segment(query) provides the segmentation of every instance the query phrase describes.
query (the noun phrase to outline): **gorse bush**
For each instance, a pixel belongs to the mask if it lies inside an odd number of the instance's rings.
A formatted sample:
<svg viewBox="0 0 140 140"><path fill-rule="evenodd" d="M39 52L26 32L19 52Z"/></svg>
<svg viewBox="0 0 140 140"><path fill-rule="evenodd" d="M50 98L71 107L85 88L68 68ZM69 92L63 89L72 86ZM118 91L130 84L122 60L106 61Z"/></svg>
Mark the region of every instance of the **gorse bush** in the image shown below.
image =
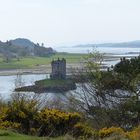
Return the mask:
<svg viewBox="0 0 140 140"><path fill-rule="evenodd" d="M5 106L7 105L1 104L0 109L0 129L19 129L20 128L20 124L15 122L11 122L7 120L6 119L7 115L8 107Z"/></svg>
<svg viewBox="0 0 140 140"><path fill-rule="evenodd" d="M0 129L6 129L19 130L20 126L20 123L12 122L8 121L4 121L0 123Z"/></svg>
<svg viewBox="0 0 140 140"><path fill-rule="evenodd" d="M64 112L54 109L49 109L44 107L40 108L39 109L38 100L35 98L28 98L27 96L20 94L22 95L17 95L12 98L11 101L8 102L7 106L0 107L0 128L4 128L15 129L19 131L20 132L27 134L42 136L59 136L64 135L67 133L71 132L75 124L76 124L81 121L81 116L77 113Z"/></svg>
<svg viewBox="0 0 140 140"><path fill-rule="evenodd" d="M140 138L140 126L139 126L135 128L131 131L128 131L126 132L122 129L118 127L116 127L104 128L98 131L98 134L99 138L104 139L104 138L108 138L108 140L117 140L115 139L120 140L118 139L123 140L121 139L130 140L139 140Z"/></svg>
<svg viewBox="0 0 140 140"><path fill-rule="evenodd" d="M131 131L130 132L126 132L126 137L130 139L131 140L139 140L140 138L140 126L136 128L135 128Z"/></svg>
<svg viewBox="0 0 140 140"><path fill-rule="evenodd" d="M124 136L125 134L124 130L119 127L112 127L108 128L104 128L100 130L99 130L98 134L100 138L103 138L111 136L113 134L118 134Z"/></svg>
<svg viewBox="0 0 140 140"><path fill-rule="evenodd" d="M40 136L44 135L43 136L47 135L54 136L58 136L63 135L67 133L73 129L74 125L78 123L79 122L81 118L79 114L77 113L68 113L64 112L54 109L50 110L46 108L46 109L41 110L39 114L38 120L39 124L40 127L41 125L40 131L39 129L39 134Z"/></svg>
<svg viewBox="0 0 140 140"><path fill-rule="evenodd" d="M8 108L6 113L5 120L7 120L14 123L19 123L20 125L20 130L25 133L28 134L30 133L30 128L32 128L34 124L34 117L35 119L38 114L37 101L38 100L27 98L27 96L22 95L16 96L8 103Z"/></svg>

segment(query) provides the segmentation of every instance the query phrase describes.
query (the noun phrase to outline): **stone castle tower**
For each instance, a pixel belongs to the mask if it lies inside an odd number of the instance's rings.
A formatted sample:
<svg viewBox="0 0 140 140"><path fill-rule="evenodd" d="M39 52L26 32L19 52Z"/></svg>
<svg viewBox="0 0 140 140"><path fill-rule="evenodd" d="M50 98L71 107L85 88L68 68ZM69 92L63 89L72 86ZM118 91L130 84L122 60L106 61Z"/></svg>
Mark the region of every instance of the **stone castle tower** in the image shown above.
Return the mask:
<svg viewBox="0 0 140 140"><path fill-rule="evenodd" d="M64 58L61 60L58 58L59 59L54 61L54 59L51 63L52 68L51 79L66 79L66 60Z"/></svg>

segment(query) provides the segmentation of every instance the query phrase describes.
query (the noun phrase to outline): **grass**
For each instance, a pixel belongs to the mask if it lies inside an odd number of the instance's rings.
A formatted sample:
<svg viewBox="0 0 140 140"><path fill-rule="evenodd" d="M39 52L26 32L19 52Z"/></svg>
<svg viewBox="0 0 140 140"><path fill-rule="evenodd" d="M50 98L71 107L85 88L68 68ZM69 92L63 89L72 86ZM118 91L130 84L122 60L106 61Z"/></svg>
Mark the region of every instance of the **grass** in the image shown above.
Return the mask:
<svg viewBox="0 0 140 140"><path fill-rule="evenodd" d="M30 68L34 68L35 66L46 65L50 64L53 59L64 58L67 60L67 63L72 64L79 63L80 60L84 58L83 57L87 56L87 54L81 54L65 53L58 53L50 57L25 57L20 59L20 61L15 60L17 59L12 59L11 61L7 63L3 62L3 60L4 59L0 58L0 69L15 69Z"/></svg>
<svg viewBox="0 0 140 140"><path fill-rule="evenodd" d="M63 140L63 138L62 137L54 138L40 137L30 136L24 135L10 131L4 130L0 130L0 140Z"/></svg>
<svg viewBox="0 0 140 140"><path fill-rule="evenodd" d="M77 138L75 139L72 137L68 135L61 137L54 138L44 137L30 136L21 134L6 130L0 130L0 140L81 140L81 139L77 139ZM112 136L107 138L101 139L104 140L130 140L119 135L114 135L116 136ZM87 139L86 140L94 140L91 138ZM83 139L82 140L85 140Z"/></svg>
<svg viewBox="0 0 140 140"><path fill-rule="evenodd" d="M73 83L72 82L72 80L68 79L64 80L60 79L46 79L44 80L36 81L36 85L44 86L48 86L53 87L58 86L56 85L63 86L69 84Z"/></svg>
<svg viewBox="0 0 140 140"><path fill-rule="evenodd" d="M33 137L31 136L23 135L9 131L4 130L0 130L0 140L44 140L42 139L46 140L43 138ZM47 138L45 139L47 140Z"/></svg>
<svg viewBox="0 0 140 140"><path fill-rule="evenodd" d="M69 136L62 137L52 138L44 137L30 136L21 134L6 130L0 130L0 140L76 140L71 137Z"/></svg>

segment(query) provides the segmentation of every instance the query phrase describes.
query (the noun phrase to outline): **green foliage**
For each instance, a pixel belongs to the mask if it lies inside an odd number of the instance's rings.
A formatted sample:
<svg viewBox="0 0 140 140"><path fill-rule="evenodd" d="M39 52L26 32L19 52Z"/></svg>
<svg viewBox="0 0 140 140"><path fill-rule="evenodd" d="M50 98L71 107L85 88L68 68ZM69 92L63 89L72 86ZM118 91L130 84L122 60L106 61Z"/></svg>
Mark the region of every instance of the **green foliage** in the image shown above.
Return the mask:
<svg viewBox="0 0 140 140"><path fill-rule="evenodd" d="M140 56L137 57L129 59L123 58L122 58L120 63L119 61L119 63L115 65L114 70L114 71L118 73L121 79L125 81L126 84L124 85L128 88L126 89L133 91L131 92L136 92L137 88L137 85L140 80Z"/></svg>
<svg viewBox="0 0 140 140"><path fill-rule="evenodd" d="M131 78L133 77L131 76L135 76L140 73L140 56L137 57L129 59L123 58L122 58L120 63L119 61L119 63L115 65L114 70L115 72L124 74L125 75Z"/></svg>
<svg viewBox="0 0 140 140"><path fill-rule="evenodd" d="M127 91L129 91L130 94L128 98L123 100L121 104L119 105L120 113L122 110L122 113L126 121L123 121L127 123L125 124L131 127L136 126L139 124L140 118L140 99L139 101L140 93L140 86L139 88L140 80L140 56L130 59L124 59L126 58L121 59L121 62L115 65L114 70L117 74L115 74L119 77L120 81L124 81L124 83L123 85Z"/></svg>
<svg viewBox="0 0 140 140"><path fill-rule="evenodd" d="M80 99L76 98L72 102L76 104L75 106L80 108L76 109L82 111L89 120L93 125L94 127L99 128L108 127L112 126L121 127L127 130L132 128L133 127L138 125L140 121L140 66L140 56L135 58L130 59L126 59L124 58L113 68L112 66L112 70L104 71L100 70L100 63L102 63L103 57L100 53L95 51L95 52L89 54L89 55L85 60L85 67L84 72L82 73L78 72L83 76L83 73L86 77L86 85L84 82L81 84L82 88L78 94Z"/></svg>

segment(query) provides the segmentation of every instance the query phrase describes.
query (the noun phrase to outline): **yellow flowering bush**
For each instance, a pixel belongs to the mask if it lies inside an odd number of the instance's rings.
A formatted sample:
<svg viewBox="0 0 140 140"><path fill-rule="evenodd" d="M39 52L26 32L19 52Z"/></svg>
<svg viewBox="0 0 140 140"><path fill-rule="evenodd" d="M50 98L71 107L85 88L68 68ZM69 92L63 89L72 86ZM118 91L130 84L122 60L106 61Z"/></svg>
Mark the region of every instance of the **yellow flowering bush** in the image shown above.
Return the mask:
<svg viewBox="0 0 140 140"><path fill-rule="evenodd" d="M40 123L39 125L43 126L42 127L41 131L40 129L40 134L41 136L44 135L59 136L65 134L71 130L72 130L73 126L80 121L81 118L79 114L77 113L68 113L64 112L54 109L49 110L49 109L46 108L46 109L41 110L40 114L39 112L39 117L38 119Z"/></svg>
<svg viewBox="0 0 140 140"><path fill-rule="evenodd" d="M131 140L139 140L140 138L140 126L136 128L135 128L131 131L130 132L126 132L126 137L130 139Z"/></svg>
<svg viewBox="0 0 140 140"><path fill-rule="evenodd" d="M21 131L26 134L30 134L30 128L35 127L33 126L34 124L34 119L38 114L37 103L35 99L29 99L25 97L27 96L22 96L18 98L16 98L12 100L8 103L8 109L6 113L5 120L11 122L15 123L19 123L21 127L20 131Z"/></svg>
<svg viewBox="0 0 140 140"><path fill-rule="evenodd" d="M125 134L122 128L118 127L112 127L108 128L104 128L100 130L99 131L98 133L100 138L103 138L108 137L113 134L116 133L114 134L124 135L125 135Z"/></svg>
<svg viewBox="0 0 140 140"><path fill-rule="evenodd" d="M0 123L0 129L16 129L16 130L20 129L20 123L12 122L6 121L4 121Z"/></svg>

